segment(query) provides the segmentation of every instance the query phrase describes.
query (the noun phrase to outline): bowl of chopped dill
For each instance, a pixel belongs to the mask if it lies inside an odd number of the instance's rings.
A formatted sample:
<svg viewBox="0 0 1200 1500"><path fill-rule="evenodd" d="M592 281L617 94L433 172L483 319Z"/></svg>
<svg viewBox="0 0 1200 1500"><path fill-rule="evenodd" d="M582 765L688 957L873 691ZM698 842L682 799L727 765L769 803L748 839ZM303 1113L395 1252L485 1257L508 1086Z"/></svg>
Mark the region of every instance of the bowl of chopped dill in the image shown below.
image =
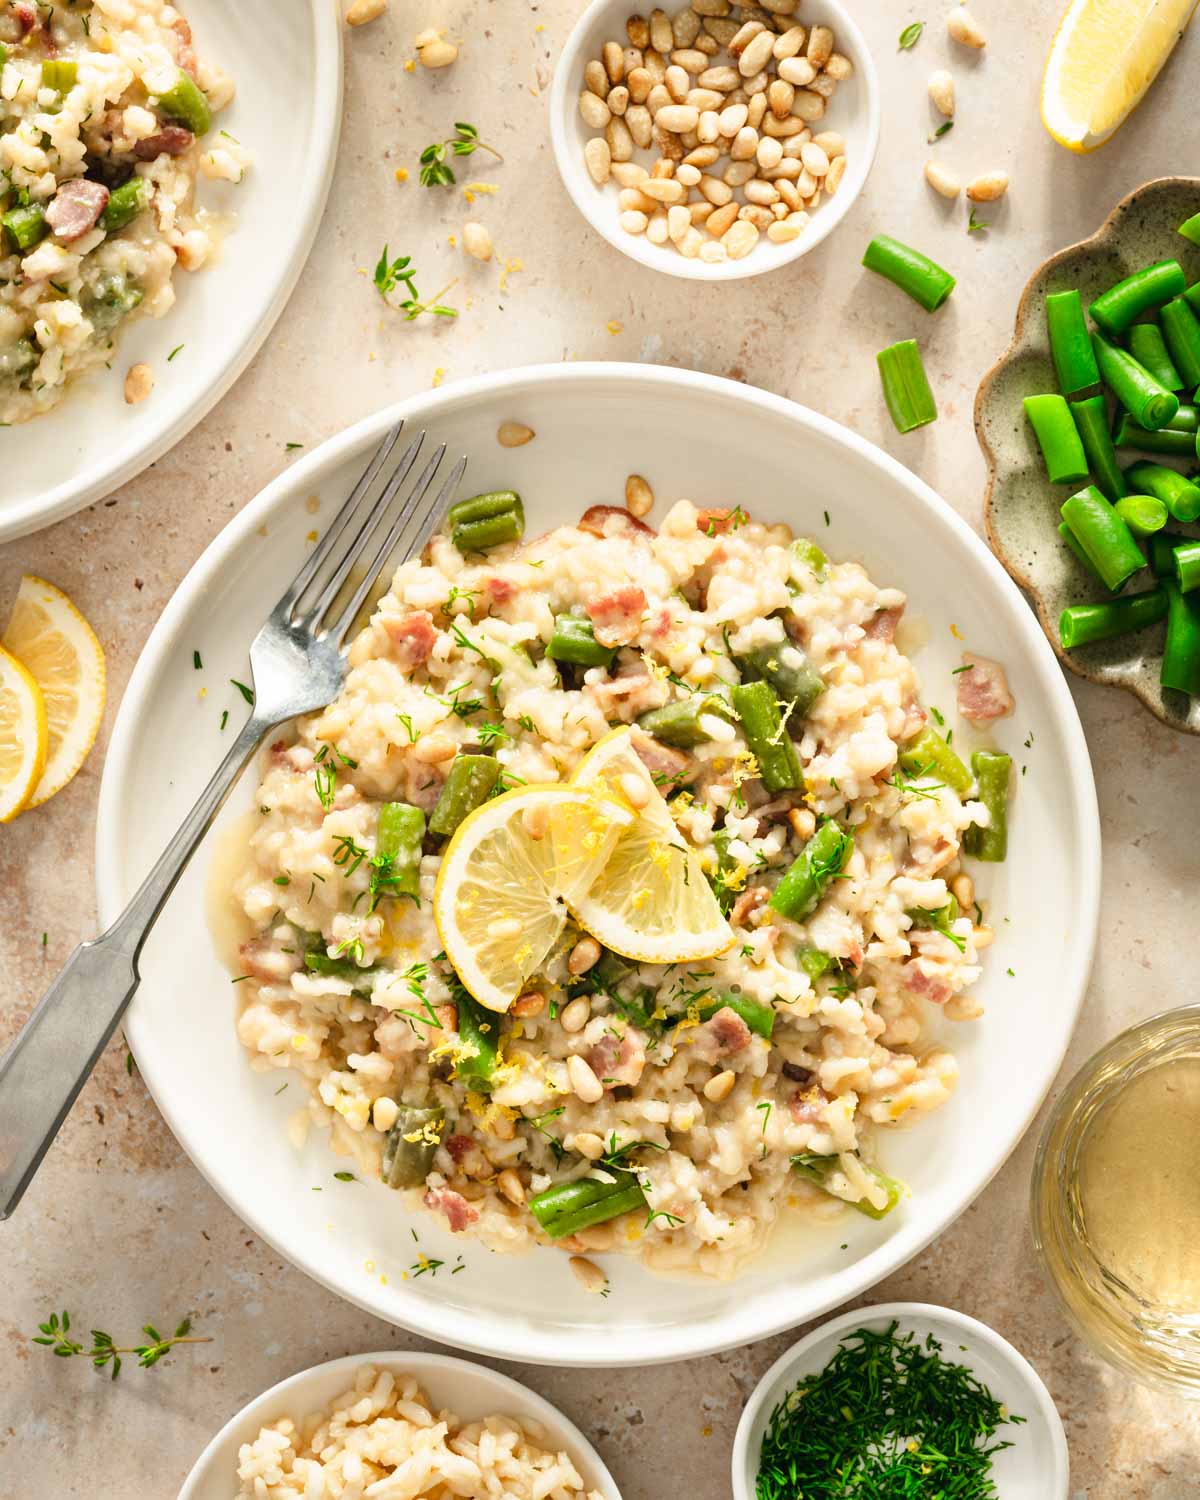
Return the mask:
<svg viewBox="0 0 1200 1500"><path fill-rule="evenodd" d="M919 1497L932 1493L970 1496L972 1500L1067 1500L1069 1465L1063 1425L1047 1388L1029 1362L993 1329L955 1310L921 1303L894 1303L852 1310L816 1328L784 1353L766 1373L747 1402L734 1439L732 1480L733 1500L831 1500L849 1493Z"/></svg>

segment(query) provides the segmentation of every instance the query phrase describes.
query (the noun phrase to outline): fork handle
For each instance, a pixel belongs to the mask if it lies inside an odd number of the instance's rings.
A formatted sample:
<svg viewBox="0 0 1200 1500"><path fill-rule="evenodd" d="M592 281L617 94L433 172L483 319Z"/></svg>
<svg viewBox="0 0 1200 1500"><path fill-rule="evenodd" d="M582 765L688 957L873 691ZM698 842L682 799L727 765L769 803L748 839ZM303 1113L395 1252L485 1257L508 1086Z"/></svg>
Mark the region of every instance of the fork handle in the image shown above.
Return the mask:
<svg viewBox="0 0 1200 1500"><path fill-rule="evenodd" d="M125 910L101 937L77 947L0 1062L0 1221L15 1210L74 1102L121 1019L138 986L138 957L152 926L183 871L272 722L251 716L205 789Z"/></svg>

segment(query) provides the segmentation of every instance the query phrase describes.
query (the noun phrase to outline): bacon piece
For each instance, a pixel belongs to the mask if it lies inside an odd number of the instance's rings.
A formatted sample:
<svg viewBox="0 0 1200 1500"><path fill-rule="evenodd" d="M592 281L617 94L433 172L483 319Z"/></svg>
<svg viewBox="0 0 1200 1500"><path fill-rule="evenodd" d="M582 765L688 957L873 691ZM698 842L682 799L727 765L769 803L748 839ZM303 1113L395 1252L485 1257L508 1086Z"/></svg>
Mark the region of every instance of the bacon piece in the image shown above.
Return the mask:
<svg viewBox="0 0 1200 1500"><path fill-rule="evenodd" d="M641 1078L646 1060L646 1051L643 1036L631 1026L620 1038L607 1033L587 1051L585 1058L606 1089L621 1086L636 1086Z"/></svg>
<svg viewBox="0 0 1200 1500"><path fill-rule="evenodd" d="M879 640L889 643L894 641L897 628L904 612L904 605L896 608L878 610L863 628L866 639Z"/></svg>
<svg viewBox="0 0 1200 1500"><path fill-rule="evenodd" d="M666 606L662 606L655 614L653 622L650 627L650 633L652 638L657 641L661 641L668 635L673 623L673 619L670 609Z"/></svg>
<svg viewBox="0 0 1200 1500"><path fill-rule="evenodd" d="M954 993L951 986L924 958L917 958L909 961L903 965L903 974L906 987L910 992L921 996L936 1005L945 1005Z"/></svg>
<svg viewBox="0 0 1200 1500"><path fill-rule="evenodd" d="M632 738L633 748L651 775L660 785L664 781L671 781L687 772L693 762L685 752L662 744L644 731L636 730Z"/></svg>
<svg viewBox="0 0 1200 1500"><path fill-rule="evenodd" d="M269 755L272 765L285 768L294 772L304 773L312 770L314 763L314 753L302 744L289 744L283 740L276 740L270 747Z"/></svg>
<svg viewBox="0 0 1200 1500"><path fill-rule="evenodd" d="M431 1210L444 1215L452 1232L459 1233L478 1220L480 1214L459 1193L447 1188L433 1188L426 1192L423 1199L424 1205Z"/></svg>
<svg viewBox="0 0 1200 1500"><path fill-rule="evenodd" d="M239 962L242 969L261 983L272 984L282 983L303 966L303 961L298 952L283 953L269 936L250 940L239 947Z"/></svg>
<svg viewBox="0 0 1200 1500"><path fill-rule="evenodd" d="M723 535L746 523L749 518L744 510L740 507L712 507L698 509L696 519L697 530L706 535Z"/></svg>
<svg viewBox="0 0 1200 1500"><path fill-rule="evenodd" d="M59 239L68 242L76 240L95 227L111 196L107 187L84 178L75 178L63 183L46 209L45 216L46 222Z"/></svg>
<svg viewBox="0 0 1200 1500"><path fill-rule="evenodd" d="M730 913L729 921L732 926L745 925L747 918L768 899L770 892L766 886L756 886L742 892L736 900Z"/></svg>
<svg viewBox="0 0 1200 1500"><path fill-rule="evenodd" d="M972 723L988 723L1011 714L1016 706L1008 687L1004 667L992 660L967 651L961 656L966 669L957 673L957 698L959 712Z"/></svg>
<svg viewBox="0 0 1200 1500"><path fill-rule="evenodd" d="M516 585L510 581L498 576L487 578L485 587L493 603L502 604L509 602L515 595L517 591Z"/></svg>
<svg viewBox="0 0 1200 1500"><path fill-rule="evenodd" d="M612 647L627 645L636 637L642 616L646 607L646 597L643 590L635 585L624 585L589 602L585 608L593 623L595 637L603 646Z"/></svg>
<svg viewBox="0 0 1200 1500"><path fill-rule="evenodd" d="M823 1122L823 1112L831 1097L817 1085L796 1091L789 1100L788 1108L793 1121L800 1124L818 1124Z"/></svg>
<svg viewBox="0 0 1200 1500"><path fill-rule="evenodd" d="M579 529L598 537L624 537L628 539L654 536L653 530L625 508L606 505L593 505L584 512L578 524Z"/></svg>
<svg viewBox="0 0 1200 1500"><path fill-rule="evenodd" d="M439 767L408 756L405 761L404 769L406 801L427 812L432 810L438 800L445 777Z"/></svg>
<svg viewBox="0 0 1200 1500"><path fill-rule="evenodd" d="M160 132L137 142L134 147L134 155L141 160L153 160L161 154L176 156L183 154L191 147L195 140L195 135L191 130L179 125L169 124L164 126Z"/></svg>
<svg viewBox="0 0 1200 1500"><path fill-rule="evenodd" d="M24 0L18 0L13 9L13 14L23 33L29 33L37 23L37 14L35 6Z"/></svg>
<svg viewBox="0 0 1200 1500"><path fill-rule="evenodd" d="M655 679L639 665L635 670L621 674L605 682L590 685L584 690L591 696L606 719L620 718L627 723L646 709L656 706Z"/></svg>
<svg viewBox="0 0 1200 1500"><path fill-rule="evenodd" d="M752 1033L743 1018L730 1007L724 1006L714 1014L701 1030L707 1034L715 1051L719 1054L733 1055L742 1051L750 1044Z"/></svg>
<svg viewBox="0 0 1200 1500"><path fill-rule="evenodd" d="M197 76L197 60L193 45L193 36L189 23L183 17L177 17L171 26L178 39L177 52L177 60L181 68L195 80Z"/></svg>
<svg viewBox="0 0 1200 1500"><path fill-rule="evenodd" d="M905 874L913 875L923 878L931 878L958 854L958 846L940 836L927 856L918 859L910 847L905 856L902 867Z"/></svg>
<svg viewBox="0 0 1200 1500"><path fill-rule="evenodd" d="M399 618L389 618L384 621L385 632L396 649L395 653L400 665L410 668L423 663L428 659L436 644L438 633L431 616L427 611L418 611Z"/></svg>
<svg viewBox="0 0 1200 1500"><path fill-rule="evenodd" d="M924 708L913 698L904 704L905 718L898 737L901 742L914 738L924 727L928 720L928 715Z"/></svg>
<svg viewBox="0 0 1200 1500"><path fill-rule="evenodd" d="M445 1148L456 1164L460 1164L467 1153L474 1145L472 1137L460 1134L452 1134L444 1142Z"/></svg>

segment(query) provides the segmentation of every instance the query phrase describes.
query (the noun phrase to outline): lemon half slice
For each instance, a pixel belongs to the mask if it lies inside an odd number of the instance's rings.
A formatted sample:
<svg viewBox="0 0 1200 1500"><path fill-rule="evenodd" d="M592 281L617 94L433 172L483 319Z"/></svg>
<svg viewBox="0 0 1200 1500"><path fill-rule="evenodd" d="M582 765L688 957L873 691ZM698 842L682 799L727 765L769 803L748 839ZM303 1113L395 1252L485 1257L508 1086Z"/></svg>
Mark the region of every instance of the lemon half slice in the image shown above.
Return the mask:
<svg viewBox="0 0 1200 1500"><path fill-rule="evenodd" d="M620 802L584 788L558 784L526 786L487 801L464 820L447 846L438 875L433 905L435 923L447 957L468 991L486 1008L505 1012L539 969L565 927L569 914L566 902L578 899L610 856L622 831L634 821L633 814Z"/></svg>
<svg viewBox="0 0 1200 1500"><path fill-rule="evenodd" d="M47 717L43 698L32 675L14 656L0 648L0 823L8 823L26 806L42 775L46 760L48 741Z"/></svg>
<svg viewBox="0 0 1200 1500"><path fill-rule="evenodd" d="M1056 141L1076 153L1088 152L1105 143L1140 102L1189 23L1198 0L1071 0L1051 45L1043 79L1041 106L1043 124Z"/></svg>
<svg viewBox="0 0 1200 1500"><path fill-rule="evenodd" d="M38 684L45 703L49 741L45 767L28 805L35 808L64 787L80 769L98 734L107 695L104 653L91 627L66 595L56 587L30 574L22 579L11 616L0 643L21 662Z"/></svg>
<svg viewBox="0 0 1200 1500"><path fill-rule="evenodd" d="M735 938L705 878L698 857L682 837L661 794L634 747L632 728L618 729L597 743L576 769L573 785L603 790L608 797L626 803L638 816L620 836L609 858L584 892L567 899L577 922L606 947L640 962L681 963L711 957L730 948Z"/></svg>

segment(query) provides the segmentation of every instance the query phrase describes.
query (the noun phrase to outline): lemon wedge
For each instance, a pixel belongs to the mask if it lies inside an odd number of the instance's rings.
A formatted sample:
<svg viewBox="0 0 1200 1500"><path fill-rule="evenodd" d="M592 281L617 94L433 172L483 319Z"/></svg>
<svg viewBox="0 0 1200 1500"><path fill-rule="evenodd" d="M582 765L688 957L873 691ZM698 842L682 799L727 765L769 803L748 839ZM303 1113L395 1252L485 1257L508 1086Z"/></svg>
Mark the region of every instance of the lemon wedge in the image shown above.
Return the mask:
<svg viewBox="0 0 1200 1500"><path fill-rule="evenodd" d="M22 577L13 611L0 643L22 663L38 685L45 704L49 743L43 772L27 805L37 807L61 789L76 775L95 741L103 715L106 695L105 657L93 630L64 592L35 576Z"/></svg>
<svg viewBox="0 0 1200 1500"><path fill-rule="evenodd" d="M464 820L447 845L436 883L432 912L445 953L467 990L486 1008L505 1012L538 971L565 927L569 914L566 903L578 899L610 856L622 831L635 820L626 806L596 790L556 784L526 786L487 801Z"/></svg>
<svg viewBox="0 0 1200 1500"><path fill-rule="evenodd" d="M620 835L608 859L585 890L566 898L578 923L607 948L640 962L683 963L710 957L729 949L735 938L705 878L698 858L678 831L666 803L634 747L632 728L621 728L599 740L577 768L572 785L603 790L606 796L629 807L638 816Z"/></svg>
<svg viewBox="0 0 1200 1500"><path fill-rule="evenodd" d="M48 742L47 715L42 695L31 673L10 653L0 648L0 823L8 823L26 806L42 775L46 761Z"/></svg>
<svg viewBox="0 0 1200 1500"><path fill-rule="evenodd" d="M1186 28L1196 8L1197 0L1071 0L1055 35L1044 72L1041 103L1042 121L1054 140L1076 153L1090 152L1104 143L1136 108Z"/></svg>

